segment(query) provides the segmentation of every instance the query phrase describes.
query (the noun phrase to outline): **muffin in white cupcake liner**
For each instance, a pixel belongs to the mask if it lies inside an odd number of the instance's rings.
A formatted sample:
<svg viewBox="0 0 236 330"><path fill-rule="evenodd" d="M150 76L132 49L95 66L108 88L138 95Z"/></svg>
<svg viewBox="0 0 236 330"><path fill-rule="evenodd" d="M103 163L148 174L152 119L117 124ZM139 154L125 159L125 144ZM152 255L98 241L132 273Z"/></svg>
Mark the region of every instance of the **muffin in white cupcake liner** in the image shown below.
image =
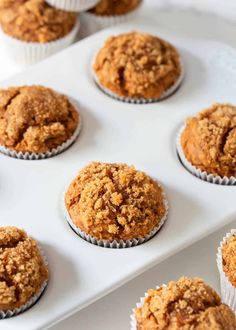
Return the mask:
<svg viewBox="0 0 236 330"><path fill-rule="evenodd" d="M232 229L231 232L226 234L226 235L220 243L220 245L218 249L217 258L216 260L220 276L221 292L222 301L226 304L231 307L231 308L236 314L236 287L233 286L229 280L224 272L223 268L222 259L222 248L229 238L233 236L236 236L236 229Z"/></svg>
<svg viewBox="0 0 236 330"><path fill-rule="evenodd" d="M97 5L100 0L46 0L47 3L52 6L65 11L78 12L85 11Z"/></svg>
<svg viewBox="0 0 236 330"><path fill-rule="evenodd" d="M30 300L20 307L16 308L12 310L5 310L7 311L0 310L0 320L3 319L10 318L14 316L18 315L24 312L30 308L40 299L44 292L47 286L48 282L48 280L45 280L42 284L41 288L39 290ZM38 245L43 261L46 266L48 266L48 262L45 254L41 247Z"/></svg>
<svg viewBox="0 0 236 330"><path fill-rule="evenodd" d="M59 39L45 43L23 41L16 38L12 37L5 33L0 29L2 37L8 50L9 54L13 59L17 63L24 66L30 65L42 60L56 53L72 44L79 30L80 25L80 21L77 19L76 23L72 30L65 36Z"/></svg>
<svg viewBox="0 0 236 330"><path fill-rule="evenodd" d="M140 98L124 97L117 94L102 85L93 69L93 64L92 67L92 72L93 78L99 89L107 95L113 98L113 99L127 103L136 104L146 104L158 102L163 100L169 97L177 91L177 90L180 86L184 78L184 67L182 59L180 58L181 71L180 75L174 84L163 93L161 97L152 99L150 98ZM95 59L94 59L92 63L94 63Z"/></svg>
<svg viewBox="0 0 236 330"><path fill-rule="evenodd" d="M190 173L199 178L210 183L222 185L236 185L236 177L233 176L229 177L224 176L224 177L219 176L212 174L206 172L201 170L190 163L185 156L181 143L181 136L185 128L185 125L181 127L181 128L177 135L177 137L176 146L178 155L182 164Z"/></svg>
<svg viewBox="0 0 236 330"><path fill-rule="evenodd" d="M138 330L137 319L136 321L135 312L135 307L132 311L132 314L130 316L130 330ZM136 308L140 308L143 307L144 303L146 297L148 297L148 293L146 292L144 297L140 298L140 301L136 304ZM160 286L156 286L155 290L156 289L157 290L163 287L166 287L166 285L164 284Z"/></svg>
<svg viewBox="0 0 236 330"><path fill-rule="evenodd" d="M81 115L79 112L79 122L77 127L75 131L71 137L66 141L62 144L48 152L44 153L24 152L18 152L12 149L10 149L4 146L0 145L0 153L2 153L8 156L19 159L24 160L40 160L52 157L57 155L61 153L67 149L75 142L79 135L82 127L82 122Z"/></svg>
<svg viewBox="0 0 236 330"><path fill-rule="evenodd" d="M63 212L68 223L75 233L83 239L88 242L97 246L107 248L115 248L113 249L127 248L134 247L148 241L149 240L154 236L155 236L164 224L167 219L169 207L168 202L165 194L163 190L163 198L166 212L162 219L161 219L159 223L149 234L142 238L137 238L126 240L99 240L83 231L74 224L67 210L65 203L65 198L66 190L63 195Z"/></svg>
<svg viewBox="0 0 236 330"><path fill-rule="evenodd" d="M98 31L124 22L128 22L137 16L142 6L143 2L143 0L142 0L138 6L136 8L129 12L125 14L121 15L107 16L109 15L97 15L91 12L85 12L81 13L81 18L83 33L82 32L83 37L85 37Z"/></svg>

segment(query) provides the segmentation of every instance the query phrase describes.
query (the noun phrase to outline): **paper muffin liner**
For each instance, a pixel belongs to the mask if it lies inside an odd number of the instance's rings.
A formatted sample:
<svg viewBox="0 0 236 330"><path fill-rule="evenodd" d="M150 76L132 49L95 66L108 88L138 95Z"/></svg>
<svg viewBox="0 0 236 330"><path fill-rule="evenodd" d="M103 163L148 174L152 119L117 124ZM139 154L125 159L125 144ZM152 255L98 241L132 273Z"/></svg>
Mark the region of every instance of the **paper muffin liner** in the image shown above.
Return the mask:
<svg viewBox="0 0 236 330"><path fill-rule="evenodd" d="M89 12L85 12L81 14L82 25L83 31L83 35L84 37L94 33L105 28L107 28L121 23L128 22L134 18L136 17L142 6L143 2L143 0L142 0L138 6L136 8L129 12L125 14L121 15L110 16L106 15L97 15L93 13Z"/></svg>
<svg viewBox="0 0 236 330"><path fill-rule="evenodd" d="M64 215L68 223L75 233L83 239L88 242L97 246L107 248L115 248L113 249L127 248L134 247L148 241L149 240L153 237L154 237L164 224L167 219L168 216L169 206L164 190L162 194L163 194L164 203L166 211L165 214L158 224L149 234L144 237L140 238L136 238L127 240L99 240L83 231L74 224L67 210L65 203L65 197L66 191L64 191L63 196L62 206Z"/></svg>
<svg viewBox="0 0 236 330"><path fill-rule="evenodd" d="M67 149L75 142L79 135L82 127L82 122L81 115L79 112L79 122L77 127L75 131L71 137L66 141L62 144L48 152L44 153L24 152L18 152L12 149L10 149L4 146L0 145L0 153L2 153L8 156L19 159L24 160L40 160L52 157L57 155L61 153Z"/></svg>
<svg viewBox="0 0 236 330"><path fill-rule="evenodd" d="M124 97L117 94L102 85L99 80L94 70L93 69L93 64L92 67L92 75L94 80L96 84L102 92L116 100L121 101L126 103L137 104L146 104L158 102L163 100L171 96L180 86L184 78L184 67L182 59L180 58L181 71L180 75L176 81L174 85L173 85L164 92L161 97L157 98L138 98ZM95 59L94 59L92 63L94 63Z"/></svg>
<svg viewBox="0 0 236 330"><path fill-rule="evenodd" d="M135 316L135 307L132 311L132 314L130 316L130 330L138 330L136 317ZM148 295L148 292L146 292L144 296L145 297L141 297L139 302L136 304L136 308L140 308L143 307L145 299ZM166 284L162 284L161 286L156 286L155 290L156 289L157 290L163 287L166 287Z"/></svg>
<svg viewBox="0 0 236 330"><path fill-rule="evenodd" d="M222 185L236 185L236 177L233 176L229 177L224 176L224 177L219 176L212 174L210 174L205 171L203 171L191 164L187 159L182 148L181 141L181 136L185 128L185 125L181 127L181 128L177 135L177 137L176 146L178 155L182 164L190 173L199 178L210 183Z"/></svg>
<svg viewBox="0 0 236 330"><path fill-rule="evenodd" d="M62 10L74 12L78 12L85 11L97 5L100 0L46 0L46 2L52 6Z"/></svg>
<svg viewBox="0 0 236 330"><path fill-rule="evenodd" d="M46 289L48 282L48 280L45 280L42 285L40 289L30 300L20 307L16 308L12 310L5 310L7 311L0 310L0 320L3 319L10 318L14 316L18 315L24 312L30 308L40 299L43 294L45 289ZM38 245L41 255L45 265L48 266L48 262L45 254L41 247Z"/></svg>
<svg viewBox="0 0 236 330"><path fill-rule="evenodd" d="M236 229L232 229L231 232L226 234L226 235L220 243L217 254L217 265L220 276L221 293L222 301L226 304L231 307L231 308L236 314L236 287L233 286L227 277L223 270L222 259L222 248L229 238L236 235Z"/></svg>
<svg viewBox="0 0 236 330"><path fill-rule="evenodd" d="M22 41L18 39L12 37L8 35L1 30L1 33L7 47L9 54L18 64L26 66L33 64L46 58L56 53L72 44L79 30L80 24L79 20L78 20L73 28L67 35L62 38L49 42L45 43L31 42Z"/></svg>

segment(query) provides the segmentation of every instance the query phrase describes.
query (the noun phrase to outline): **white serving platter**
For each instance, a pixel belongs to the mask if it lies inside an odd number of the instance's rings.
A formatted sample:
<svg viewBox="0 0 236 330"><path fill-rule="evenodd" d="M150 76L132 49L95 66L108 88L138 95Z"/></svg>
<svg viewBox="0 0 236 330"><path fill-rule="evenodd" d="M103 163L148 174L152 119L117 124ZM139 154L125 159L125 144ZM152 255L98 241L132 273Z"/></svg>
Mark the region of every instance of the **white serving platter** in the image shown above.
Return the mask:
<svg viewBox="0 0 236 330"><path fill-rule="evenodd" d="M65 152L53 158L37 161L23 161L0 155L0 225L15 225L23 228L40 242L48 257L50 268L50 281L46 292L35 306L19 316L0 321L0 328L6 330L25 330L44 329L58 322L95 301L151 267L228 223L236 218L236 186L221 186L207 183L193 176L182 167L176 155L175 138L179 128L186 117L210 105L215 101L236 103L236 52L229 46L212 41L182 39L161 29L153 18L145 19L140 18L130 24L126 24L106 30L84 40L55 56L29 69L25 72L1 84L2 87L27 84L43 84L68 95L79 102L83 119L83 129L76 143ZM80 239L68 226L61 211L60 204L65 187L81 168L93 160L133 164L139 169L145 171L164 184L170 206L169 218L160 233L148 242L135 248L123 249L108 249L94 246ZM149 32L166 38L179 48L184 60L186 75L182 86L172 97L158 103L146 105L137 105L127 104L111 99L100 91L92 80L90 66L94 54L109 35L136 29Z"/></svg>

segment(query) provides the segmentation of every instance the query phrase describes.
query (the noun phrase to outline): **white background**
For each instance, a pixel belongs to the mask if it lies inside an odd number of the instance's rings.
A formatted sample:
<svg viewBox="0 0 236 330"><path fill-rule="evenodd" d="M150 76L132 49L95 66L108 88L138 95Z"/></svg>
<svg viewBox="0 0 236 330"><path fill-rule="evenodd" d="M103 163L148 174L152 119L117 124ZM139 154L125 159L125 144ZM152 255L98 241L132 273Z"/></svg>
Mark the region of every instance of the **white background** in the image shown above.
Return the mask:
<svg viewBox="0 0 236 330"><path fill-rule="evenodd" d="M219 242L228 230L236 226L236 219L235 222L189 248L160 264L121 288L56 326L51 329L56 330L62 330L66 329L71 330L129 330L129 315L135 304L147 289L178 278L183 275L196 276L202 277L219 291L219 281L216 267L215 256ZM190 36L194 38L208 38L222 41L236 47L236 22L236 6L233 1L229 0L165 0L161 1L155 0L145 0L145 4L143 10L142 15L149 15L151 13L159 18L159 23L167 29L184 36ZM9 60L3 45L0 43L0 81L22 70L22 68L17 66ZM210 12L223 15L224 19L215 16L209 14Z"/></svg>

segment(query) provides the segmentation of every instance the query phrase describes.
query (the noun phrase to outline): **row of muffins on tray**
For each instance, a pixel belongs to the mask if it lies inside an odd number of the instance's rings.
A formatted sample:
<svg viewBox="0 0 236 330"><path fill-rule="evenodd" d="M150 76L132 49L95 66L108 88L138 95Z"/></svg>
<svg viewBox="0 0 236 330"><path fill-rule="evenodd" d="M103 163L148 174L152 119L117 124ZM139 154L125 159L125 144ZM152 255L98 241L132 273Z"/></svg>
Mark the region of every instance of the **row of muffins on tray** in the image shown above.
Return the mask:
<svg viewBox="0 0 236 330"><path fill-rule="evenodd" d="M4 41L9 50L9 54L19 63L28 65L39 61L65 48L73 43L78 33L81 23L85 36L92 27L93 33L103 27L113 25L126 19L129 19L130 15L135 13L136 9L140 7L141 0L65 0L23 0L19 1L5 0L0 0L0 30ZM78 13L90 9L82 15Z"/></svg>
<svg viewBox="0 0 236 330"><path fill-rule="evenodd" d="M225 236L219 247L217 257L218 267L221 280L221 297L201 279L182 277L177 281L162 285L148 291L142 299L138 302L131 315L131 330L153 330L170 329L203 330L207 329L222 330L234 330L236 327L236 306L235 302L236 294L235 260L236 252L236 232L235 230ZM15 227L0 227L0 273L1 277L0 282L0 319L12 317L24 312L32 306L38 301L45 290L50 279L49 274L48 263L43 251L36 241L30 237L22 230Z"/></svg>

